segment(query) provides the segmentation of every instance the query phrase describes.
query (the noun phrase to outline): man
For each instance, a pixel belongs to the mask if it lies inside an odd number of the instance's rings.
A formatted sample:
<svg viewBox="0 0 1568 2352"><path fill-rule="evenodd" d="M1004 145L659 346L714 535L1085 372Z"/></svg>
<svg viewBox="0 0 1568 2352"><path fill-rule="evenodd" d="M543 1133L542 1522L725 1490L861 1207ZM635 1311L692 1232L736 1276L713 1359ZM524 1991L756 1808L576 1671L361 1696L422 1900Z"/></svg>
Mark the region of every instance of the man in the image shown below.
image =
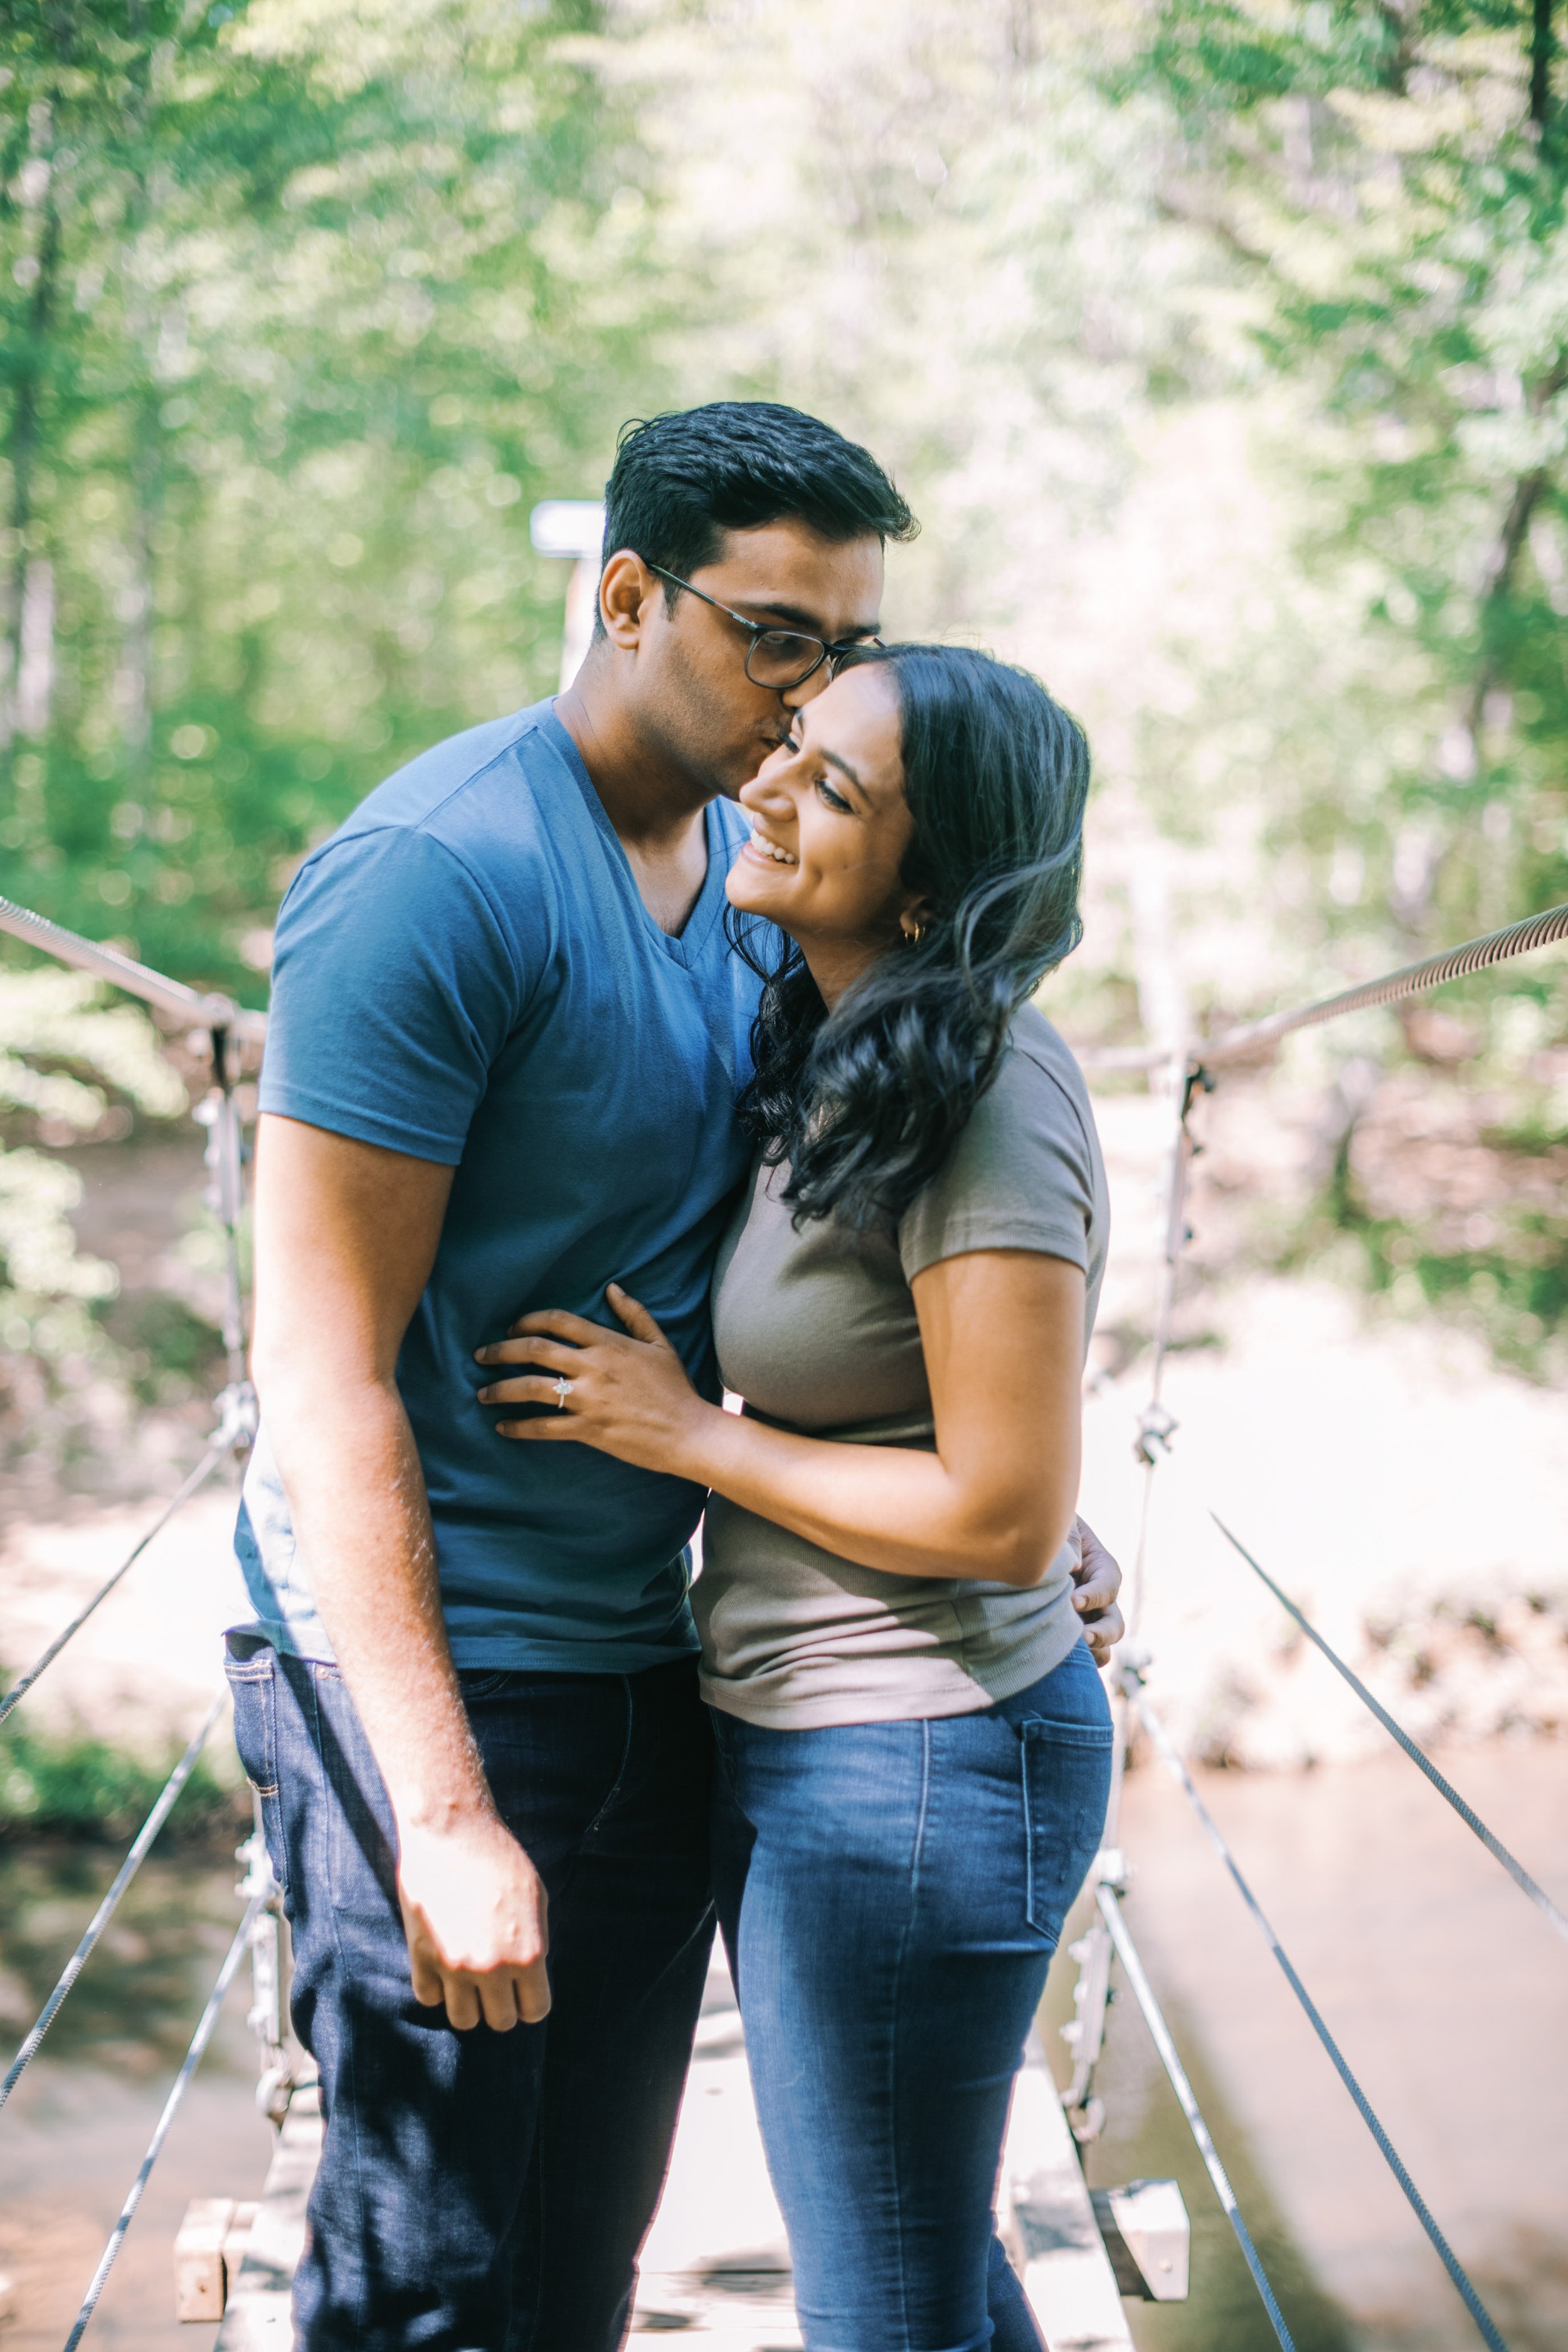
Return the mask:
<svg viewBox="0 0 1568 2352"><path fill-rule="evenodd" d="M264 1418L237 1534L258 1622L229 1636L237 1734L294 1922L296 2025L320 2062L327 2130L295 2306L300 2352L610 2352L620 2341L677 2112L711 1937L705 1844L709 1733L696 1694L686 1551L701 1491L575 1447L509 1447L475 1401L474 1348L546 1304L606 1318L605 1284L616 1278L649 1307L710 1396L716 1381L706 1303L710 1261L748 1157L734 1119L757 984L725 940L723 877L746 826L730 802L847 648L877 634L885 541L911 535L910 510L872 457L817 421L771 404L717 404L626 435L609 483L597 635L570 693L437 747L379 789L298 875L280 914L258 1156L256 1373Z"/></svg>

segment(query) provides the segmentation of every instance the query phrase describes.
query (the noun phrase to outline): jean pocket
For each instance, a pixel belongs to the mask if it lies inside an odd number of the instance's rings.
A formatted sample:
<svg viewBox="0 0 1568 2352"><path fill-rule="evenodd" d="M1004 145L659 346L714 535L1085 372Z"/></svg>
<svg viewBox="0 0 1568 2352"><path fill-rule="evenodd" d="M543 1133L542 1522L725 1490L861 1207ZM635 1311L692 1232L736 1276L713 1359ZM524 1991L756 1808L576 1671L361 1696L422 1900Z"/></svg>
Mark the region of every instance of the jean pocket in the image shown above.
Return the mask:
<svg viewBox="0 0 1568 2352"><path fill-rule="evenodd" d="M460 1692L465 1703L496 1695L512 1679L511 1670L459 1669L457 1673Z"/></svg>
<svg viewBox="0 0 1568 2352"><path fill-rule="evenodd" d="M1019 1725L1027 1862L1026 1913L1029 1924L1055 1948L1067 1914L1099 1849L1110 1791L1113 1738L1109 1725L1031 1718Z"/></svg>
<svg viewBox="0 0 1568 2352"><path fill-rule="evenodd" d="M234 1739L243 1769L260 1803L263 1832L274 1875L286 1892L278 1761L276 1664L270 1650L240 1662L231 1655L226 1662L226 1672L232 1694Z"/></svg>

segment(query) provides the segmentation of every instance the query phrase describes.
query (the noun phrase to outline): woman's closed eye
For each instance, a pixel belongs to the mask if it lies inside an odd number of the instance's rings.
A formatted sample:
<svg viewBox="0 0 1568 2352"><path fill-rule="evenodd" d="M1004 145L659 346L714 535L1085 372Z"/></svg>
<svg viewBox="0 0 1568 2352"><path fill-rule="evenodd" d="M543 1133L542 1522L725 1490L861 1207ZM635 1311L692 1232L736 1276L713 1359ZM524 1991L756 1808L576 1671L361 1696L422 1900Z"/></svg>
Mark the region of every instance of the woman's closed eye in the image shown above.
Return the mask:
<svg viewBox="0 0 1568 2352"><path fill-rule="evenodd" d="M825 774L815 778L816 789L826 804L837 813L854 814L851 803L832 786Z"/></svg>

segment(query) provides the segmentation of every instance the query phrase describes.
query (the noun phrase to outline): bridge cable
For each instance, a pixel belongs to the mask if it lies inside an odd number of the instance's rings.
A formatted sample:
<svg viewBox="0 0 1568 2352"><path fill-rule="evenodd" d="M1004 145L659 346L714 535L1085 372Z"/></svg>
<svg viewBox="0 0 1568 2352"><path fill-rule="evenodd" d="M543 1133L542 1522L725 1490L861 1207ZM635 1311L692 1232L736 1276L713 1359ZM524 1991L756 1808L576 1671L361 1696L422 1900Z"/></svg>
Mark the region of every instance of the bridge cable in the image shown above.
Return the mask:
<svg viewBox="0 0 1568 2352"><path fill-rule="evenodd" d="M237 1008L229 998L216 992L201 992L142 964L106 943L91 940L0 896L0 932L7 933L63 962L91 973L170 1015L195 1026L228 1028L247 1042L257 1042L265 1034L266 1015Z"/></svg>
<svg viewBox="0 0 1568 2352"><path fill-rule="evenodd" d="M1116 1888L1102 1881L1096 1888L1096 1899L1117 1953L1220 2202L1234 2232L1282 2352L1294 2352L1293 2341L1245 2221L1227 2175L1216 2151L1176 2048L1121 1909Z"/></svg>
<svg viewBox="0 0 1568 2352"><path fill-rule="evenodd" d="M219 1693L167 1781L33 2027L25 2038L0 2087L0 2108L4 2105L33 2056L145 1857L195 1768L202 1749L227 1701L227 1690Z"/></svg>
<svg viewBox="0 0 1568 2352"><path fill-rule="evenodd" d="M226 1427L212 1439L205 1453L157 1518L124 1559L38 1658L0 1698L0 1725L60 1653L183 1506L193 1496L233 1448L233 1436Z"/></svg>
<svg viewBox="0 0 1568 2352"><path fill-rule="evenodd" d="M226 1998L247 1947L254 1925L267 1900L258 1894L246 1909L226 1955L116 2224L104 2248L63 2352L74 2352L89 2325L187 2087L207 2047Z"/></svg>
<svg viewBox="0 0 1568 2352"><path fill-rule="evenodd" d="M1386 1006L1539 949L1568 941L1568 905L1561 905L1331 996L1225 1030L1213 1039L1194 1040L1186 1053L1187 1066L1212 1070L1228 1062L1252 1059L1289 1034L1358 1012ZM1073 1047L1075 1056L1085 1069L1128 1072L1158 1070L1183 1055L1162 1044L1144 1046Z"/></svg>
<svg viewBox="0 0 1568 2352"><path fill-rule="evenodd" d="M1143 1695L1132 1669L1121 1670L1135 1711L1184 1792L1205 1833L1226 1869L1373 2138L1491 2352L1508 2352L1508 2347L1419 2191L1284 1948L1196 1788L1182 1757Z"/></svg>
<svg viewBox="0 0 1568 2352"><path fill-rule="evenodd" d="M1562 1937L1568 1941L1568 1918L1535 1879L1489 1830L1421 1748L1334 1651L1224 1522L1211 1510L1215 1526L1330 1663Z"/></svg>

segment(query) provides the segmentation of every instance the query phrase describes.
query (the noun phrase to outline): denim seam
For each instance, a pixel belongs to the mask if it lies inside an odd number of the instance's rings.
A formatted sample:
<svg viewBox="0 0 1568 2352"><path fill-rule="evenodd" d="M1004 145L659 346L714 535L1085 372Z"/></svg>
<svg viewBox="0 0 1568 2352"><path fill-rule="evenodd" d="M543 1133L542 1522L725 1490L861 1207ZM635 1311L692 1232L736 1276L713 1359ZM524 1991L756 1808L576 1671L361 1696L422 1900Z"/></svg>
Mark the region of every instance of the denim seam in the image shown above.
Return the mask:
<svg viewBox="0 0 1568 2352"><path fill-rule="evenodd" d="M368 2264L365 2254L368 2235L364 2185L364 2155L359 2127L360 2102L357 2091L357 2059L353 2034L344 2036L344 2070L348 2079L346 2099L334 2101L335 2119L342 2126L345 2105L353 2123L354 2193L358 2210L359 2259L355 2299L355 2334L362 2336L365 2330L369 2291ZM327 1783L326 1748L316 1668L312 1667L310 1680L316 1736L312 1744L321 1777L324 1821L331 1822L332 1792ZM346 1985L349 1979L336 1900L331 1902L332 1938L342 1981Z"/></svg>
<svg viewBox="0 0 1568 2352"><path fill-rule="evenodd" d="M595 1834L614 1803L622 1787L631 1752L635 1720L636 1704L629 1675L621 1675L621 1681L626 1702L626 1730L622 1752L612 1784L599 1808L583 1833L584 1841Z"/></svg>
<svg viewBox="0 0 1568 2352"><path fill-rule="evenodd" d="M899 2142L899 2063L902 1973L913 1934L921 1885L921 1866L931 1791L931 1729L930 1720L922 1720L921 1794L911 1856L909 1903L893 1973L891 2032L889 2038L889 2107L891 2140L895 2154L895 2224L898 2244L901 2328L904 2348L910 2346L910 2333L908 2297L909 2266L905 2239L905 2219L902 2201L896 2194L897 2176L896 2152Z"/></svg>

